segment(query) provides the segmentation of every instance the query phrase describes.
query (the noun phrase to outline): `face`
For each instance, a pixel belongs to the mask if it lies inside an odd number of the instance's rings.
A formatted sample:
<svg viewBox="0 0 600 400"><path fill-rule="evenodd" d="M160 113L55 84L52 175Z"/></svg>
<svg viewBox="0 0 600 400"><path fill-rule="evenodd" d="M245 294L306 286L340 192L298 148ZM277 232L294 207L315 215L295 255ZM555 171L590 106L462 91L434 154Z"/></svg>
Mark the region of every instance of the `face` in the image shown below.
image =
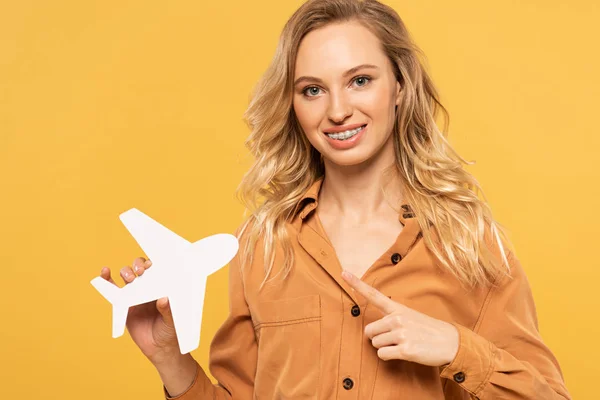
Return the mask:
<svg viewBox="0 0 600 400"><path fill-rule="evenodd" d="M366 28L357 22L346 22L328 25L307 34L300 44L295 67L293 107L299 122L310 143L323 155L326 164L331 163L338 165L358 165L386 153L390 159L389 163L393 162L393 141L391 135L395 120L395 107L400 104L400 86L395 77L390 59L384 53L378 38Z"/></svg>

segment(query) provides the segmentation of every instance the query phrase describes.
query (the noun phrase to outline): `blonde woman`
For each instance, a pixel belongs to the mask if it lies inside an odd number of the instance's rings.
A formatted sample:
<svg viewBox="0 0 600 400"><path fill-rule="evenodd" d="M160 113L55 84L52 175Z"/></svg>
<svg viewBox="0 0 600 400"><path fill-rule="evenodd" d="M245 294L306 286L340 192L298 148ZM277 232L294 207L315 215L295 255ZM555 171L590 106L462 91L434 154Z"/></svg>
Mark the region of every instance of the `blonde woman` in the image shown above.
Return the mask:
<svg viewBox="0 0 600 400"><path fill-rule="evenodd" d="M448 117L419 58L420 53L395 10L374 0L311 0L302 5L285 25L273 61L259 83L245 116L251 129L247 144L256 162L242 180L238 193L252 214L237 231L242 247L230 265L230 315L212 340L209 369L218 382L215 386L190 354L180 355L167 299L131 309L127 326L133 339L158 370L168 398L187 400L214 399L570 399L558 362L540 337L533 298L525 273L488 206L477 194L481 192L476 180L463 169L465 162L452 148L434 120L439 110ZM139 257L120 274L129 284L152 263ZM112 281L107 267L100 274Z"/></svg>

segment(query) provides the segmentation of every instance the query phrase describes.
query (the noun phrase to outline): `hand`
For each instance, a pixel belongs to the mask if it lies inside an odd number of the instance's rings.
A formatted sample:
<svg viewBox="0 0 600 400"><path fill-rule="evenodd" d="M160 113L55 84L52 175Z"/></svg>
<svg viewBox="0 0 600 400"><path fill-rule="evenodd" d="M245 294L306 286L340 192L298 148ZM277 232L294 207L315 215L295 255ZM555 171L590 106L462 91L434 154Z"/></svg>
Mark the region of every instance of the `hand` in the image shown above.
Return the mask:
<svg viewBox="0 0 600 400"><path fill-rule="evenodd" d="M430 366L441 366L451 363L457 354L459 345L459 331L451 324L428 316L394 301L356 277L348 271L344 271L341 276L349 285L386 315L379 320L369 324L365 328L365 333L371 340L373 346L378 349L377 356L383 360L399 359Z"/></svg>
<svg viewBox="0 0 600 400"><path fill-rule="evenodd" d="M168 298L164 297L159 300L130 307L128 314L126 326L133 340L147 358L155 365L169 362L181 356L174 326L171 310L168 302ZM137 276L141 276L151 265L151 261L138 256L133 263L133 269L128 266L121 269L120 275L126 285L134 281ZM100 276L110 282L115 284L111 276L110 268L104 267L101 271Z"/></svg>

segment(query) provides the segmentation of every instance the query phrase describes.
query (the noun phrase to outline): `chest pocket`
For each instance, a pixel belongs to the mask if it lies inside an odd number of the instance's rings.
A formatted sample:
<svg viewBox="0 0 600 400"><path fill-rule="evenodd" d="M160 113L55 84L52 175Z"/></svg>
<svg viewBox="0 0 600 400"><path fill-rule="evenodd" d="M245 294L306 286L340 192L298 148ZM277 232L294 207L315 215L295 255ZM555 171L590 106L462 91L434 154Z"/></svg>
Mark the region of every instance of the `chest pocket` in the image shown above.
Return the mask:
<svg viewBox="0 0 600 400"><path fill-rule="evenodd" d="M258 343L258 351L257 370L255 380L255 399L297 399L308 400L317 399L320 370L321 340L321 312L320 295L313 295L266 302L260 302L250 306L255 331Z"/></svg>

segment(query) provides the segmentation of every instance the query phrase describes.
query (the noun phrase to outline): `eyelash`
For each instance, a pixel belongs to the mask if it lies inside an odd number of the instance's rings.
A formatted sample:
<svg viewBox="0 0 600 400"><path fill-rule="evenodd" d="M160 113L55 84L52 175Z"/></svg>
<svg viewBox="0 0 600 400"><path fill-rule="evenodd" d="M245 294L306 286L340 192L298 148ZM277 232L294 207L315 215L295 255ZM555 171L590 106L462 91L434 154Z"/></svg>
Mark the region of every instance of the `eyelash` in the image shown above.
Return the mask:
<svg viewBox="0 0 600 400"><path fill-rule="evenodd" d="M373 79L369 76L365 75L361 75L354 78L352 81L353 82L357 80L362 78L367 80L367 82L365 85L361 86L358 86L361 88L366 87L372 80ZM316 95L307 95L306 91L307 92L310 89L315 87L318 88L318 86L310 85L312 86L308 86L302 90L302 94L306 97L316 97Z"/></svg>

